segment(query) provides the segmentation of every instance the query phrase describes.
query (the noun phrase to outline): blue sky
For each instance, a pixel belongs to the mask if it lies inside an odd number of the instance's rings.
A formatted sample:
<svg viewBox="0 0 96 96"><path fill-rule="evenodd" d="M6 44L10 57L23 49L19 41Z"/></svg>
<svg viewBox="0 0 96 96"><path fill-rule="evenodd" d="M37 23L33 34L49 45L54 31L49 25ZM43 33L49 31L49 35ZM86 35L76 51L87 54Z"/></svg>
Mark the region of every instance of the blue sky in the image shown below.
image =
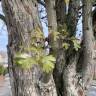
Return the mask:
<svg viewBox="0 0 96 96"><path fill-rule="evenodd" d="M8 36L6 26L2 20L0 20L0 51L7 51L6 44L7 46L8 40ZM3 14L1 4L0 2L0 14Z"/></svg>

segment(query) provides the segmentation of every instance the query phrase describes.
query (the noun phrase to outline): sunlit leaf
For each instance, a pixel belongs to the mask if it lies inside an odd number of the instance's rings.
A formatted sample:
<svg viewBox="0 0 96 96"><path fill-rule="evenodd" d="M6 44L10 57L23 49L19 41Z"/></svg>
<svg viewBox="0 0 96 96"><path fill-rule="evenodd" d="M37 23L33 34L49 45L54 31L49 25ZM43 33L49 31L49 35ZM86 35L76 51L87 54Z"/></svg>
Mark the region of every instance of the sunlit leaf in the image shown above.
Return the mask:
<svg viewBox="0 0 96 96"><path fill-rule="evenodd" d="M63 42L63 48L65 48L67 50L68 49L70 45L69 44L65 42L64 44Z"/></svg>
<svg viewBox="0 0 96 96"><path fill-rule="evenodd" d="M55 42L59 37L60 33L58 32L54 32L53 33L52 32L53 36Z"/></svg>
<svg viewBox="0 0 96 96"><path fill-rule="evenodd" d="M36 33L35 37L38 38L43 38L44 37L43 33L39 27L36 27L35 30L35 35Z"/></svg>
<svg viewBox="0 0 96 96"><path fill-rule="evenodd" d="M66 4L69 4L69 0L64 0Z"/></svg>
<svg viewBox="0 0 96 96"><path fill-rule="evenodd" d="M42 57L41 61L42 65L43 68L42 68L44 72L48 72L47 73L53 70L55 61L56 61L55 57L54 57L51 55L47 56Z"/></svg>
<svg viewBox="0 0 96 96"><path fill-rule="evenodd" d="M15 56L15 58L25 58L30 57L30 55L26 53L16 53Z"/></svg>
<svg viewBox="0 0 96 96"><path fill-rule="evenodd" d="M21 59L16 59L15 57L15 62L18 66L22 66L20 67L24 69L30 69L28 68L32 67L33 64L37 64L38 63L34 60L36 59L30 58L23 59L25 58Z"/></svg>
<svg viewBox="0 0 96 96"><path fill-rule="evenodd" d="M76 40L72 40L74 45L74 49L77 51L81 48L79 42Z"/></svg>
<svg viewBox="0 0 96 96"><path fill-rule="evenodd" d="M54 64L52 62L48 61L46 62L48 63L43 64L43 68L42 68L44 72L48 73L52 71L54 68Z"/></svg>

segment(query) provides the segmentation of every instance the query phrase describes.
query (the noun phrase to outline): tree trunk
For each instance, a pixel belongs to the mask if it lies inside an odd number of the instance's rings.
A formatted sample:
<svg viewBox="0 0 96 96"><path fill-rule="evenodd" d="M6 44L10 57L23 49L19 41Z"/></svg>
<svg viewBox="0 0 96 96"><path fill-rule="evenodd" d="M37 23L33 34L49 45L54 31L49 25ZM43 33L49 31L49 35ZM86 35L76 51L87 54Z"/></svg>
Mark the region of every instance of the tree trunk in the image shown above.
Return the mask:
<svg viewBox="0 0 96 96"><path fill-rule="evenodd" d="M15 63L14 65L14 56L16 52L20 52L20 46L23 46L27 48L30 46L31 38L30 36L31 32L34 32L34 29L35 27L40 25L40 22L38 17L37 2L30 1L8 0L3 0L2 3L2 4L4 11L7 22L8 36L8 58L9 72L11 80L12 91L12 95L15 96L40 96L40 94L38 88L36 87L37 85L37 81L39 80L38 71L39 71L37 67L33 67L32 70L23 70L17 67ZM31 9L35 9L33 10L31 12Z"/></svg>
<svg viewBox="0 0 96 96"><path fill-rule="evenodd" d="M55 41L54 40L53 38L55 38L51 35L55 33L53 32L57 32L57 24L56 11L55 9L56 5L55 7L56 1L54 0L45 0L46 7L48 22L49 38L48 36L49 40L49 45L51 46L52 50L50 50L50 53L55 53L57 56L57 48L58 47L54 46L59 44ZM60 86L57 86L58 84L56 83L60 83L61 85L61 82L56 82L56 78L54 78L55 83L56 85L57 90L57 95L58 93L58 87ZM56 73L56 72L54 74L58 75ZM55 67L56 69L56 64ZM58 72L57 71L57 73L58 73Z"/></svg>
<svg viewBox="0 0 96 96"><path fill-rule="evenodd" d="M58 51L57 56L57 60L56 65L54 71L54 76L57 87L58 96L82 96L78 92L83 90L79 88L82 87L78 85L80 84L77 84L79 80L78 81L77 74L77 70L76 70L78 59L78 55L80 54L75 53L75 55L72 49L71 53L65 50L60 48ZM65 11L67 11L66 9L66 5L64 1L65 0L56 0L56 8L57 20L58 26L60 25L64 26L62 25L66 24L68 28L67 32L68 31L70 35L71 36L75 36L76 32L76 28L78 20L77 21L78 15L78 8L80 5L80 1L72 0L70 0L68 8L70 9L68 9L68 13ZM70 55L67 58L67 56L69 53ZM83 93L83 92L81 93L82 95ZM70 56L72 55L73 57ZM60 42L61 44L61 41Z"/></svg>
<svg viewBox="0 0 96 96"><path fill-rule="evenodd" d="M83 32L84 36L83 34L84 42L84 57L83 72L83 84L84 90L88 90L88 88L93 77L93 71L92 73L93 69L92 66L93 68L93 50L94 52L93 46L94 40L92 26L92 2L89 0L83 0L84 7L83 8Z"/></svg>
<svg viewBox="0 0 96 96"><path fill-rule="evenodd" d="M56 85L58 96L63 96L64 91L63 88L63 68L65 65L65 50L61 47L62 43L62 40L59 39L58 42L58 46L59 44L58 49L56 53L56 62L53 74ZM66 23L66 5L64 1L65 0L56 0L55 5L56 3L55 7L56 11L57 25L58 25L57 32L58 30L60 25L64 26L63 25Z"/></svg>
<svg viewBox="0 0 96 96"><path fill-rule="evenodd" d="M67 23L70 35L71 36L75 36L76 34L76 29L78 21L79 12L80 2L79 0L70 0L69 5L68 13L67 18Z"/></svg>
<svg viewBox="0 0 96 96"><path fill-rule="evenodd" d="M76 67L78 60L78 54L77 56L76 54L72 56L71 59L68 64L64 67L63 76L63 84L64 96L85 96L84 93L84 92L81 85L82 83L81 79L81 75L78 74L76 69L78 68L76 68L77 66Z"/></svg>
<svg viewBox="0 0 96 96"><path fill-rule="evenodd" d="M9 72L11 81L12 93L13 96L56 96L56 94L55 85L52 76L50 76L49 80L46 82L42 80L47 80L46 79L46 75L45 78L43 74L41 71L39 66L37 65L32 65L32 68L28 69L30 70L25 70L20 68L15 64L14 63L14 56L16 53L21 51L26 52L24 49L25 48L30 48L31 44L31 35L34 33L35 29L35 28L39 27L41 30L41 24L39 19L38 10L38 5L37 0L3 0L2 2L2 6L4 11L7 24L8 34L8 58ZM30 51L26 53L29 53L30 55ZM42 79L41 78L42 76Z"/></svg>
<svg viewBox="0 0 96 96"><path fill-rule="evenodd" d="M56 11L57 23L58 27L60 25L64 25L62 24L66 23L66 5L65 0L56 0L56 4L55 7Z"/></svg>

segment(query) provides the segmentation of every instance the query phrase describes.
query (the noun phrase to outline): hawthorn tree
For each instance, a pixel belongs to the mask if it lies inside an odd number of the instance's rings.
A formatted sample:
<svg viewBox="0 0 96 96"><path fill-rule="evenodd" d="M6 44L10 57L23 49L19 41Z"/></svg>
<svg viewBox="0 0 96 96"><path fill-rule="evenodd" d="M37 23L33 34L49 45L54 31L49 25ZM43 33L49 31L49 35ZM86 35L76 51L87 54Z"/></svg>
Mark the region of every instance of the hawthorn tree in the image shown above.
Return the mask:
<svg viewBox="0 0 96 96"><path fill-rule="evenodd" d="M11 81L12 93L13 96L85 96L93 77L92 74L93 74L92 70L93 64L93 55L94 51L93 47L94 39L92 26L92 7L95 3L95 1L87 0L2 0L2 6L5 16L1 15L0 16L1 19L4 20L7 27L8 33L8 59L9 73ZM46 54L46 48L45 44L46 38L44 37L38 9L38 4L40 4L45 7L47 15L49 35L47 39L49 46L50 50L50 54ZM78 20L83 17L82 25L83 23L83 35L81 43L76 37L77 28Z"/></svg>

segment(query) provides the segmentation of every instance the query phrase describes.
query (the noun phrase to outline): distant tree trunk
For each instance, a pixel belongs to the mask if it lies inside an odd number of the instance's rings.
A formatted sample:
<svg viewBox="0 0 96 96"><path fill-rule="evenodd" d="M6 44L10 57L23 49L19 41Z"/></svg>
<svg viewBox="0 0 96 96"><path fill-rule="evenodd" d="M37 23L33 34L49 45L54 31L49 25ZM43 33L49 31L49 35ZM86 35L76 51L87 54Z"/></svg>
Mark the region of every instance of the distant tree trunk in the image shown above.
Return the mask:
<svg viewBox="0 0 96 96"><path fill-rule="evenodd" d="M38 10L38 5L37 0L3 0L2 2L2 6L4 11L7 24L8 34L8 59L9 71L11 82L12 92L12 96L57 96L56 94L55 85L52 76L47 80L46 76L42 73L39 67L40 66L34 65L28 70L24 70L20 68L15 64L14 63L14 55L18 52L22 51L23 52L27 52L23 49L25 48L29 48L31 45L31 37L32 33L34 33L36 27L39 27L42 31L41 24L39 19ZM26 53L30 54L30 51Z"/></svg>

